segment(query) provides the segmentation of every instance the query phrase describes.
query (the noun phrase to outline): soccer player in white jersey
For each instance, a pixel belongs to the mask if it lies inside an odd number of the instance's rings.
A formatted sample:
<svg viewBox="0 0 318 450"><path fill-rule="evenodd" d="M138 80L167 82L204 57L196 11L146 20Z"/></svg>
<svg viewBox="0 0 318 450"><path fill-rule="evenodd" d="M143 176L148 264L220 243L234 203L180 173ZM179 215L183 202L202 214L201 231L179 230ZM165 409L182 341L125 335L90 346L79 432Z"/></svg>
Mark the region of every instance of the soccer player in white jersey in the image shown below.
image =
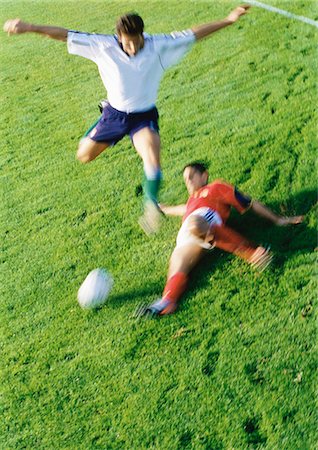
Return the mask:
<svg viewBox="0 0 318 450"><path fill-rule="evenodd" d="M143 161L145 180L144 186L145 204L144 214L140 220L140 224L147 233L157 231L159 224L160 210L158 206L157 199L161 178L160 155L160 141L158 121L159 117L155 104L160 81L166 69L179 62L192 46L194 42L234 23L246 12L249 6L245 5L236 8L223 20L196 26L184 31L158 35L149 35L144 33L144 24L142 18L136 14L127 14L119 18L116 25L116 35L94 34L80 32L54 26L38 25L15 19L8 20L3 27L9 35L31 32L66 42L69 53L88 58L97 64L101 78L107 91L108 100L104 106L101 117L88 131L80 142L77 153L77 158L84 163L92 161L107 148L114 145L126 135L130 135L133 145Z"/></svg>

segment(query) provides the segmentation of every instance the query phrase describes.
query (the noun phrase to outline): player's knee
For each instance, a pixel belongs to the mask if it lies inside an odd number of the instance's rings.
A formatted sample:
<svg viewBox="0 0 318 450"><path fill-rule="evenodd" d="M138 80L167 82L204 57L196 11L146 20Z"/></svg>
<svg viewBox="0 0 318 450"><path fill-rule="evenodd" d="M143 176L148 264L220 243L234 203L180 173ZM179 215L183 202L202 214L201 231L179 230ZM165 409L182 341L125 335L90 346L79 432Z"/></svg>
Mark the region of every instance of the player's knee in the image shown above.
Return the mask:
<svg viewBox="0 0 318 450"><path fill-rule="evenodd" d="M93 158L91 157L90 152L86 151L88 150L80 144L76 154L76 159L82 163L87 163L91 161L92 161Z"/></svg>
<svg viewBox="0 0 318 450"><path fill-rule="evenodd" d="M89 163L92 159L88 156L90 155L86 155L79 152L77 152L76 157L77 160L84 164L87 163Z"/></svg>

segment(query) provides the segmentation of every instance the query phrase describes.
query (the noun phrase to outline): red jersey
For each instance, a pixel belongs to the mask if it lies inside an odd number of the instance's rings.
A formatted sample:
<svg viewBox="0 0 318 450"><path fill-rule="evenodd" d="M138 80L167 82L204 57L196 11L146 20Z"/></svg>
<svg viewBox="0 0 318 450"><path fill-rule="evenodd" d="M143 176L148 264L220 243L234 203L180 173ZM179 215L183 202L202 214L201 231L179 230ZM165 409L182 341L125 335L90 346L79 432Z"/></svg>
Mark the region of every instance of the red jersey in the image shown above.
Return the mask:
<svg viewBox="0 0 318 450"><path fill-rule="evenodd" d="M197 191L188 199L186 206L186 212L182 219L183 221L195 210L202 207L207 207L217 212L225 223L229 216L230 215L231 207L233 207L241 214L245 212L250 207L251 199L238 191L234 186L220 180L217 180L204 186Z"/></svg>

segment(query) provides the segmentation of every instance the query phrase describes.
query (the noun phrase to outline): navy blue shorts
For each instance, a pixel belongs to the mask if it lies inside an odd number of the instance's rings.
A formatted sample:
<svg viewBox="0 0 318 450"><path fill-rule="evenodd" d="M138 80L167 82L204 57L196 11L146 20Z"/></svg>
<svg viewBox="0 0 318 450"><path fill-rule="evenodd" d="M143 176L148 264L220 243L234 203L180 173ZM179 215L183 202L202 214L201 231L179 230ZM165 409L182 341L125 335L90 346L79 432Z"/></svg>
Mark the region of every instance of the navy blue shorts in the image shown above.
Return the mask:
<svg viewBox="0 0 318 450"><path fill-rule="evenodd" d="M131 113L127 113L119 111L114 108L108 103L104 108L100 119L86 132L85 136L97 142L103 142L114 145L121 140L125 135L130 135L131 140L135 133L143 128L148 127L155 132L159 132L159 127L158 123L159 115L156 107L144 112Z"/></svg>

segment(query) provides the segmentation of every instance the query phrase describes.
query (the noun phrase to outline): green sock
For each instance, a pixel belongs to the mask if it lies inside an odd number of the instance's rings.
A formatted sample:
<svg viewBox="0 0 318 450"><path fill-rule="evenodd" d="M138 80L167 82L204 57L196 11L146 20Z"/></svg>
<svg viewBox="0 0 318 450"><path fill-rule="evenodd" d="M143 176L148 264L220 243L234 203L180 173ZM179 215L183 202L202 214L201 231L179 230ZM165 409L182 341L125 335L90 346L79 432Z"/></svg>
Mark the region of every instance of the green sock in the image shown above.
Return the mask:
<svg viewBox="0 0 318 450"><path fill-rule="evenodd" d="M157 203L157 199L158 193L160 186L161 180L161 176L157 176L159 177L156 179L146 179L145 177L143 189L144 187L144 200L145 202L149 200L150 200Z"/></svg>

